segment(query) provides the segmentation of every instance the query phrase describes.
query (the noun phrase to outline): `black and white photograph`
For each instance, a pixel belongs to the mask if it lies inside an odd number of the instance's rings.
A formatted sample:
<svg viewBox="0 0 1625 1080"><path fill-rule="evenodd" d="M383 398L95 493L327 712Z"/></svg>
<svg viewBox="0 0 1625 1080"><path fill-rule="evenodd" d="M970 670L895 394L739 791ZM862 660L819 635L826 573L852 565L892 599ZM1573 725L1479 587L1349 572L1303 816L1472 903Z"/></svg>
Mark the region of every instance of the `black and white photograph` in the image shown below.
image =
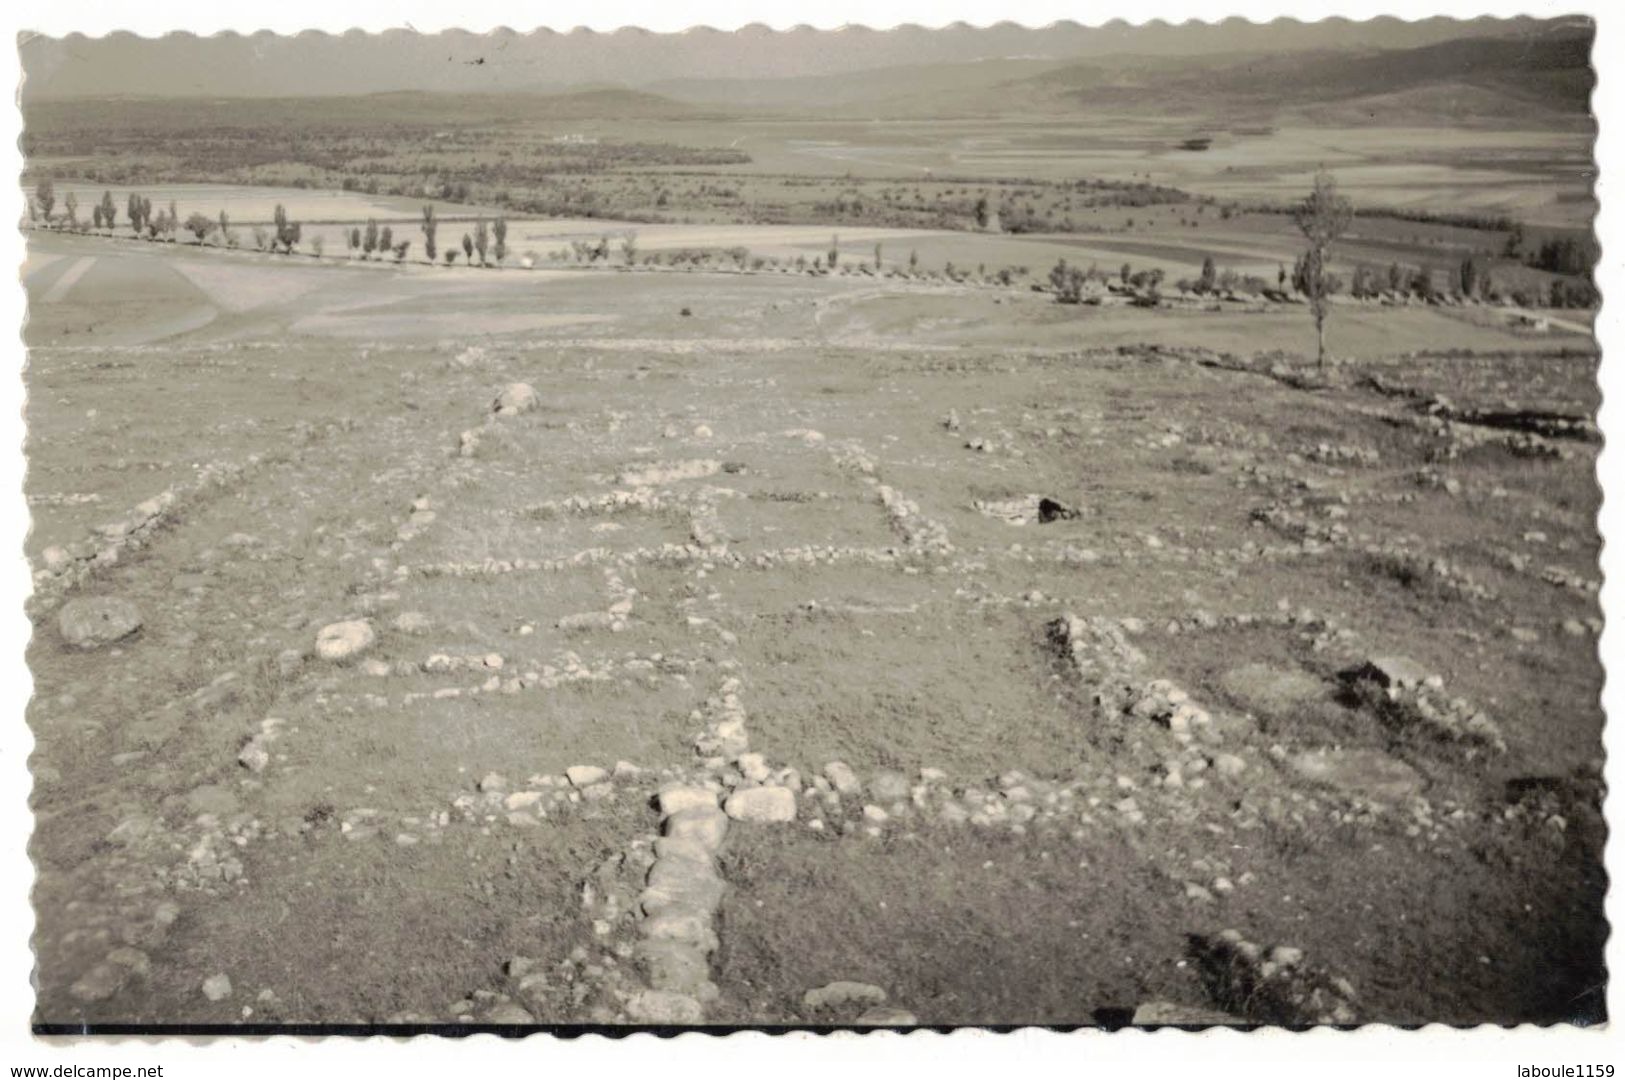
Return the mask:
<svg viewBox="0 0 1625 1080"><path fill-rule="evenodd" d="M848 1033L1003 1028L1271 1031L1394 1025L1606 1027L1608 1008L1600 306L1597 18L1583 14L1248 21L1216 8L1198 21L917 24L577 30L567 9L505 27L223 33L21 32L16 38L21 323L16 326L18 575L15 737L28 771L25 819L30 992L10 1024L53 1035Z"/></svg>

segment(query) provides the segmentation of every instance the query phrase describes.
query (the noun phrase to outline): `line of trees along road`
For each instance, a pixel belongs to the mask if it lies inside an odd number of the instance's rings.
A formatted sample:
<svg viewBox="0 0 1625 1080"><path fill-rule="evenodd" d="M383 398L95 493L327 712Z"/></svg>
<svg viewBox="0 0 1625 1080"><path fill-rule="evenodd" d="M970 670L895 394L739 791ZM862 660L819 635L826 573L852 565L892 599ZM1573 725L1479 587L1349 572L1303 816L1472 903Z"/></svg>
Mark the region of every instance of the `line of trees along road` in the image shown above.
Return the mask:
<svg viewBox="0 0 1625 1080"><path fill-rule="evenodd" d="M181 228L192 235L194 243L201 246L215 235L221 247L240 248L241 240L223 209L215 219L196 211L182 220L175 202L155 212L151 199L132 191L125 204L125 220L135 237L154 241L173 242ZM343 234L351 256L364 260L393 255L396 262L404 262L411 248L411 239L395 239L393 227L370 218L364 228L357 225ZM462 247L471 265L477 256L481 266L499 266L508 258L508 222L500 214L491 221L477 217L474 232L463 236ZM85 231L78 217L79 199L71 190L63 199L63 215L55 217L57 198L52 180L41 180L28 200L29 222L73 232ZM276 204L271 228L254 226L250 235L255 249L293 255L305 240L303 224L291 218L283 204ZM115 233L119 210L110 190L92 208L91 226L96 232ZM433 204L424 206L421 228L427 261L432 265L439 251L437 244L438 221ZM310 254L318 258L324 254L321 236L309 239ZM445 251L445 262L452 263L455 249Z"/></svg>
<svg viewBox="0 0 1625 1080"><path fill-rule="evenodd" d="M1503 255L1558 276L1542 289L1498 290L1488 266L1472 255L1447 271L1391 265L1386 269L1357 266L1346 291L1357 300L1407 296L1434 303L1447 298L1509 300L1526 307L1593 308L1601 299L1590 276L1597 257L1595 242L1563 236L1528 247L1521 228L1513 225ZM1345 290L1345 281L1330 269L1331 245L1348 231L1354 215L1350 201L1338 194L1334 178L1323 170L1316 176L1313 190L1292 212L1307 245L1289 273L1282 266L1276 289L1284 293L1287 285L1308 301L1316 329L1318 362L1324 363L1331 296ZM150 199L134 191L125 200L124 219L136 238L173 243L183 228L201 246L217 235L220 247L239 248L242 242L223 209L216 220L196 211L182 221L174 201L156 212ZM439 222L433 204L425 204L420 225L426 262L434 266L438 255L449 266L461 255L469 265L501 266L509 256L506 216L476 218L473 231L442 251L438 244ZM398 264L406 261L412 241L395 237L392 226L370 220L343 233L349 257L367 261L391 255ZM52 179L40 179L28 200L29 221L75 232L83 232L78 193L69 190L62 200L63 213L56 217L57 196ZM1179 291L1199 295L1272 294L1265 280L1218 269L1208 256L1197 279L1178 282ZM270 230L256 225L251 232L254 249L291 255L305 242L303 225L277 203ZM1093 285L1108 286L1109 275L1068 265L1064 257L1049 274L1051 291L1064 303L1088 303ZM1132 271L1126 263L1121 272L1122 286L1133 290L1136 303L1156 304L1163 279L1161 270ZM118 207L109 189L91 208L90 229L113 235L118 223ZM595 246L578 242L577 261L608 261L608 237ZM628 267L638 258L635 233L622 239L622 256ZM822 263L834 270L840 263L839 238L834 236ZM308 240L309 254L320 259L325 254L321 236ZM991 212L985 200L977 205L977 222L985 227ZM877 244L873 269L881 270L881 251ZM916 256L910 255L910 271L916 270ZM949 279L958 279L950 264Z"/></svg>

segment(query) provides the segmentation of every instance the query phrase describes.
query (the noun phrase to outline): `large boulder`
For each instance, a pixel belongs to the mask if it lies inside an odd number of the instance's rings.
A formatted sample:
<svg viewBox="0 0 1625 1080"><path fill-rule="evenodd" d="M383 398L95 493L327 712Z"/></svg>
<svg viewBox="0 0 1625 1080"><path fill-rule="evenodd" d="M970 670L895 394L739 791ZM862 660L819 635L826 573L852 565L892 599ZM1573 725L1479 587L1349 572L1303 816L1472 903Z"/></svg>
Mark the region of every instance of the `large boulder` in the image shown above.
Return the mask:
<svg viewBox="0 0 1625 1080"><path fill-rule="evenodd" d="M134 604L127 600L115 597L87 597L72 599L61 608L58 618L58 628L64 640L72 646L83 649L95 649L120 640L136 632L143 624L142 616Z"/></svg>
<svg viewBox="0 0 1625 1080"><path fill-rule="evenodd" d="M1429 679L1430 672L1420 664L1408 658L1399 656L1384 656L1372 658L1353 672L1354 678L1373 681L1380 687L1400 690L1419 688Z"/></svg>

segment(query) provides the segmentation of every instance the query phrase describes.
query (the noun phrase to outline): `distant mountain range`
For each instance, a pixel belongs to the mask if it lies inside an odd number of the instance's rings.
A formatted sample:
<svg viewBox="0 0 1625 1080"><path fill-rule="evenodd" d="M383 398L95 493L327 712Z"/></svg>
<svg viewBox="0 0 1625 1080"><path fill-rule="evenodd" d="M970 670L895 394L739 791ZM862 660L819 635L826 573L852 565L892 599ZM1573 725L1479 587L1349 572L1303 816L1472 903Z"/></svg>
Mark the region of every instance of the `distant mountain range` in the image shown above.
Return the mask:
<svg viewBox="0 0 1625 1080"><path fill-rule="evenodd" d="M1019 26L871 29L773 31L758 24L728 33L702 28L668 36L637 30L475 34L453 31L428 36L398 29L378 34L218 35L22 37L23 100L123 97L240 98L336 97L395 92L554 95L617 88L646 92L707 109L848 109L898 115L1019 109L1065 111L1095 103L1149 108L1144 96L1206 108L1209 93L1245 105L1305 97L1319 103L1414 89L1431 79L1461 82L1540 107L1572 112L1590 82L1585 57L1594 28L1589 19L1520 19L1400 19L1192 23Z"/></svg>
<svg viewBox="0 0 1625 1080"><path fill-rule="evenodd" d="M1590 28L1562 28L1510 37L1461 39L1404 49L1325 49L1188 56L1116 55L1077 60L1024 58L907 66L802 78L669 80L647 84L647 91L697 107L900 117L1086 113L1091 110L1268 119L1310 118L1350 121L1424 120L1432 113L1442 122L1497 121L1534 124L1585 118L1594 81L1590 63Z"/></svg>
<svg viewBox="0 0 1625 1080"><path fill-rule="evenodd" d="M329 120L395 117L450 124L473 115L495 120L658 119L770 114L854 119L1088 115L1092 111L1190 119L1196 124L1242 123L1583 125L1589 123L1593 26L1586 20L1538 22L1526 20L1418 23L1413 37L1434 38L1443 23L1459 36L1397 48L1382 21L1345 25L1348 37L1330 38L1327 24L1275 24L1282 47L1258 47L1271 28L1245 24L1132 27L910 31L924 56L965 51L965 43L1082 48L1087 54L975 57L797 74L750 74L760 61L735 67L697 63L696 57L734 50L750 36L700 32L675 37L600 35L581 40L583 50L664 45L649 68L610 64L618 79L536 80L533 66L445 56L420 60L419 85L359 94L331 88L328 73L373 67L391 46L446 49L453 42L510 43L515 51L579 37L356 35L247 38L62 39L72 53L42 52L35 39L25 42L24 109L93 97L80 69L96 68L103 99L198 101L203 116L231 104L258 101ZM240 45L255 41L298 73L306 93L269 96L222 72ZM800 59L775 71L804 67L829 46L875 42L876 31L755 33L767 52L790 50ZM141 59L141 72L120 84L111 53L100 67L90 58L111 48L123 64ZM654 76L684 67L738 74ZM466 69L504 68L501 78L468 77ZM675 64L671 50L688 50L686 64ZM236 73L264 66L268 52ZM156 70L145 65L159 52L166 58ZM584 66L549 68L556 77ZM184 72L185 86L164 79Z"/></svg>

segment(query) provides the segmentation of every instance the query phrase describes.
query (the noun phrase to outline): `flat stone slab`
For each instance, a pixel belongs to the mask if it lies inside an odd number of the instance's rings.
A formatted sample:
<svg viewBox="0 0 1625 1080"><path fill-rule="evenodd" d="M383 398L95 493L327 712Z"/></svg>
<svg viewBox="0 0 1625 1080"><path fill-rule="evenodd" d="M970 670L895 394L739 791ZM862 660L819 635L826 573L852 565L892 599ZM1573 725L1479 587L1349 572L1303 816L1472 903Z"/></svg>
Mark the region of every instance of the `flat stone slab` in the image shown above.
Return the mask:
<svg viewBox="0 0 1625 1080"><path fill-rule="evenodd" d="M917 1016L909 1011L893 1006L880 1005L872 1007L860 1014L854 1022L857 1026L892 1027L912 1027L918 1024Z"/></svg>
<svg viewBox="0 0 1625 1080"><path fill-rule="evenodd" d="M1328 688L1319 678L1301 669L1278 667L1261 663L1252 663L1229 670L1220 679L1221 688L1243 708L1266 715L1288 713L1308 703L1326 697Z"/></svg>
<svg viewBox="0 0 1625 1080"><path fill-rule="evenodd" d="M841 980L808 991L804 994L802 1004L808 1010L834 1009L852 1005L874 1006L884 1004L887 999L887 992L879 986L860 982Z"/></svg>
<svg viewBox="0 0 1625 1080"><path fill-rule="evenodd" d="M796 800L794 792L785 787L769 786L740 789L730 796L725 805L726 815L736 820L765 823L779 823L795 821L796 815Z"/></svg>
<svg viewBox="0 0 1625 1080"><path fill-rule="evenodd" d="M729 818L713 804L708 808L696 806L677 811L667 818L664 825L665 835L677 839L691 841L709 851L715 852L721 845L726 835Z"/></svg>
<svg viewBox="0 0 1625 1080"><path fill-rule="evenodd" d="M1310 751L1297 754L1288 760L1289 768L1301 778L1330 786L1351 795L1384 802L1398 802L1419 795L1425 785L1424 779L1414 768L1380 751L1355 749Z"/></svg>
<svg viewBox="0 0 1625 1080"><path fill-rule="evenodd" d="M1175 1025L1180 1026L1235 1026L1252 1024L1248 1019L1214 1009L1163 1001L1146 1002L1137 1007L1130 1022L1137 1026Z"/></svg>
<svg viewBox="0 0 1625 1080"><path fill-rule="evenodd" d="M609 778L609 773L601 767L586 765L575 765L566 769L565 775L571 784L578 789L583 789L605 781Z"/></svg>
<svg viewBox="0 0 1625 1080"><path fill-rule="evenodd" d="M62 636L70 645L83 649L95 649L120 640L136 632L144 623L137 606L127 600L115 597L75 598L62 606L58 616L58 628Z"/></svg>
<svg viewBox="0 0 1625 1080"><path fill-rule="evenodd" d="M685 943L673 941L644 941L637 948L637 959L647 975L651 989L680 993L703 1000L714 991L710 979L709 961L703 951Z"/></svg>
<svg viewBox="0 0 1625 1080"><path fill-rule="evenodd" d="M678 784L665 786L658 792L658 805L662 815L670 816L685 810L696 809L715 810L718 805L718 793L704 787Z"/></svg>

